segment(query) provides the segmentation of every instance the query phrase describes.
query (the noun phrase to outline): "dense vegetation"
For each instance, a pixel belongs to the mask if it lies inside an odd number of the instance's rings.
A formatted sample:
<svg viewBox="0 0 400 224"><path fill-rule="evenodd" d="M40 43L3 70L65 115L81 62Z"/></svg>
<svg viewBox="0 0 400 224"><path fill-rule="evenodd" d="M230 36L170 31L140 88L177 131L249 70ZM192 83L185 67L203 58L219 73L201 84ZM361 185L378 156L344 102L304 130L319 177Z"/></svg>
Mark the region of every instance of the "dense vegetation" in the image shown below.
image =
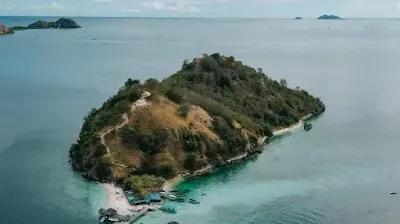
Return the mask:
<svg viewBox="0 0 400 224"><path fill-rule="evenodd" d="M209 164L216 166L224 165L230 158L246 153L250 154L260 151L259 138L263 136L272 136L273 130L291 125L298 122L303 117L310 114L318 115L325 111L325 106L319 99L312 96L305 90L288 88L286 80L275 81L267 77L261 69L254 69L231 57L226 57L214 53L191 61L185 60L181 70L161 82L151 78L142 84L137 80L129 79L116 95L107 100L98 110L92 109L86 117L78 140L70 149L71 161L74 168L84 173L86 177L102 181L117 181L126 188L143 194L161 182L162 178L171 178L182 172L197 170ZM100 136L106 130L123 122L123 114L129 115L129 123L117 131L111 131L106 140L111 152L101 143ZM144 91L148 91L152 94L146 99L150 104L130 112L131 105L141 97Z"/></svg>

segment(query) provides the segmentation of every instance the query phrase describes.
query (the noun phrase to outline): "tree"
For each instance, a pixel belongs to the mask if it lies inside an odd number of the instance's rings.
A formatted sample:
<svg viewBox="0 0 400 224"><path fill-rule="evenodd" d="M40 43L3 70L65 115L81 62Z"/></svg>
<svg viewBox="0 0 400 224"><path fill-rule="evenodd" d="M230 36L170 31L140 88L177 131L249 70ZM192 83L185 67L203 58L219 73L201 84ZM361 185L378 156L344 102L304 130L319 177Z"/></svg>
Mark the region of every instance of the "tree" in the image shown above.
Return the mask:
<svg viewBox="0 0 400 224"><path fill-rule="evenodd" d="M147 79L145 82L146 87L152 90L156 89L159 83L160 82L156 79L150 78L151 79Z"/></svg>
<svg viewBox="0 0 400 224"><path fill-rule="evenodd" d="M281 85L286 87L287 85L287 81L285 79L281 79L280 82Z"/></svg>
<svg viewBox="0 0 400 224"><path fill-rule="evenodd" d="M186 160L185 161L185 168L189 170L189 171L193 171L196 170L197 159L197 155L194 153L189 153L187 156Z"/></svg>
<svg viewBox="0 0 400 224"><path fill-rule="evenodd" d="M136 84L140 84L140 81L136 79L137 80L133 80L130 78L125 82L124 86L126 87L130 87Z"/></svg>

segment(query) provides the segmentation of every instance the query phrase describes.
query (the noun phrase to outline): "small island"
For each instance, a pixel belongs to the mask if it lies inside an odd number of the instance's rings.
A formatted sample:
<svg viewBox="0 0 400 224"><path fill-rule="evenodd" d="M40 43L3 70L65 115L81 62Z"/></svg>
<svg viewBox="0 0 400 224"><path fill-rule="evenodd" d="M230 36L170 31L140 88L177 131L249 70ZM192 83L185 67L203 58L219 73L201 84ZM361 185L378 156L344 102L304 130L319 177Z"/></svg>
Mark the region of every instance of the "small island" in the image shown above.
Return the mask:
<svg viewBox="0 0 400 224"><path fill-rule="evenodd" d="M326 110L322 101L299 87L289 88L285 79L277 81L267 77L261 68L255 69L230 56L223 56L216 53L184 61L181 69L171 76L161 81L151 78L142 83L138 80L128 79L115 95L111 97L98 109L93 109L86 115L78 140L70 148L70 162L73 169L80 172L83 177L104 183L110 199L106 209L119 207L120 211L109 210L112 217L104 209L100 211L100 219L105 220L133 220L147 212L159 208L164 212L175 213L174 208L160 207L159 203L164 200L172 200L196 204L201 203L193 198L188 199L168 191L177 180L211 172L220 167L245 160L263 151L268 138L302 126L303 120L321 114ZM114 195L125 195L126 204L121 205L121 200L113 199ZM138 208L138 204L151 204L151 206Z"/></svg>
<svg viewBox="0 0 400 224"><path fill-rule="evenodd" d="M295 17L296 20L302 20L304 18L300 17Z"/></svg>
<svg viewBox="0 0 400 224"><path fill-rule="evenodd" d="M2 24L0 24L0 35L4 35L13 34L14 32L13 30L9 28Z"/></svg>
<svg viewBox="0 0 400 224"><path fill-rule="evenodd" d="M19 26L11 27L12 30L16 31L20 30L39 29L74 29L81 28L81 26L71 19L65 18L61 18L56 21L52 22L48 22L46 21L40 20L27 26Z"/></svg>
<svg viewBox="0 0 400 224"><path fill-rule="evenodd" d="M337 20L342 19L341 17L334 15L323 15L319 17L316 19L323 20Z"/></svg>

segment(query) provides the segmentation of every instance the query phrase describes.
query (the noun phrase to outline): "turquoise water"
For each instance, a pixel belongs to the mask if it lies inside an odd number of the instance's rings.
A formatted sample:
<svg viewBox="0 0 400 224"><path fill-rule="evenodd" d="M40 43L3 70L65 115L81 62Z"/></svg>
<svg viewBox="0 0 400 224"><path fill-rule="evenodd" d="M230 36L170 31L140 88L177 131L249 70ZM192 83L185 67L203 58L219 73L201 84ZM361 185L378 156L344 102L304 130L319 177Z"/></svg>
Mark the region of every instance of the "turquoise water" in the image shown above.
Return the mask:
<svg viewBox="0 0 400 224"><path fill-rule="evenodd" d="M156 212L144 218L143 223L165 223L172 220L189 223L398 223L400 200L387 194L400 186L398 141L400 120L400 106L395 97L399 95L400 49L398 42L400 27L397 20L345 20L341 21L291 20L251 20L88 18L75 18L85 28L78 30L36 30L19 32L12 36L0 37L0 223L96 223L96 212L104 199L104 190L100 185L85 181L70 169L68 162L68 147L76 138L84 116L90 108L98 106L116 91L128 77L144 80L150 77L162 79L180 68L183 59L195 57L205 53L220 52L237 58L255 67L262 67L272 78L285 78L292 87L301 86L323 99L327 106L327 112L314 122L314 128L309 132L298 131L272 141L258 158L246 163L223 169L210 176L187 181L179 187L191 190L189 197L199 200L201 205L177 204L178 214L172 215ZM10 26L27 24L38 19L29 17L0 17L0 22Z"/></svg>

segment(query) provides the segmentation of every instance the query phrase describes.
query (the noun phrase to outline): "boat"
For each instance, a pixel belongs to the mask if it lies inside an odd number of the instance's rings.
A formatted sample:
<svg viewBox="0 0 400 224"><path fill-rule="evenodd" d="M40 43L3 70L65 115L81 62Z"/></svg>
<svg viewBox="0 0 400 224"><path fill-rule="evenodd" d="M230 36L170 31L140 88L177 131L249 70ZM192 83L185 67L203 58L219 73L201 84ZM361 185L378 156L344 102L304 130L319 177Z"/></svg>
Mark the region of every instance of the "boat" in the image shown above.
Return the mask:
<svg viewBox="0 0 400 224"><path fill-rule="evenodd" d="M312 127L313 127L311 123L306 122L305 124L304 122L304 130L308 131L312 129Z"/></svg>
<svg viewBox="0 0 400 224"><path fill-rule="evenodd" d="M392 191L394 192L390 192L390 195L397 195L397 191Z"/></svg>
<svg viewBox="0 0 400 224"><path fill-rule="evenodd" d="M168 213L172 213L173 214L177 213L177 212L176 208L172 207L164 206L159 209L162 211Z"/></svg>
<svg viewBox="0 0 400 224"><path fill-rule="evenodd" d="M168 195L167 197L169 200L176 201L177 197L174 195Z"/></svg>
<svg viewBox="0 0 400 224"><path fill-rule="evenodd" d="M177 197L176 200L178 202L185 202L185 198L183 197Z"/></svg>
<svg viewBox="0 0 400 224"><path fill-rule="evenodd" d="M189 199L189 203L196 204L200 204L200 202L193 199Z"/></svg>

